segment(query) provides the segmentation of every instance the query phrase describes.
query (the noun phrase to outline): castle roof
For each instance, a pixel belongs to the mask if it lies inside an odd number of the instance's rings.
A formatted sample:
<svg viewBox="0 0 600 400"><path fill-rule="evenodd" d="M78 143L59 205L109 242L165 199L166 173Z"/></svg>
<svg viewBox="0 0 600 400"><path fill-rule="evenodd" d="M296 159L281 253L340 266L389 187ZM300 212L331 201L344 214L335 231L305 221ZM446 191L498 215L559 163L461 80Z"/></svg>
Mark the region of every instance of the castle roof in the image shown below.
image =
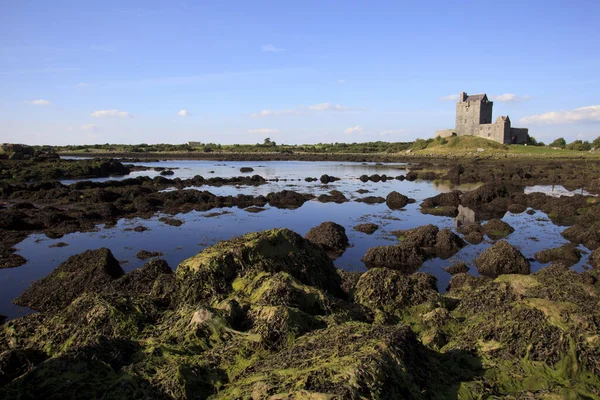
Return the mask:
<svg viewBox="0 0 600 400"><path fill-rule="evenodd" d="M487 100L487 95L485 94L478 94L474 95L471 95L467 96L466 100L467 102L474 101L478 101Z"/></svg>

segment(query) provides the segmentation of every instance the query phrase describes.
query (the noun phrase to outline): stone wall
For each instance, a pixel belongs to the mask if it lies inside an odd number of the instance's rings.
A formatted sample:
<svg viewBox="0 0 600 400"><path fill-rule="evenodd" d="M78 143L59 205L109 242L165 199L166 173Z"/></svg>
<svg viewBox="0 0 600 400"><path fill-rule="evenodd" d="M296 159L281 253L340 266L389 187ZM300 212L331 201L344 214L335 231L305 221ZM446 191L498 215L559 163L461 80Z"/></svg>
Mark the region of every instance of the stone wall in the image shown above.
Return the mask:
<svg viewBox="0 0 600 400"><path fill-rule="evenodd" d="M447 129L443 130L437 130L435 136L438 137L438 136L444 138L453 136L454 132L455 133L453 129Z"/></svg>
<svg viewBox="0 0 600 400"><path fill-rule="evenodd" d="M529 141L528 128L510 128L510 132L509 135L510 142L508 143L513 143L513 137L515 138L514 140L514 144L524 144L528 142Z"/></svg>

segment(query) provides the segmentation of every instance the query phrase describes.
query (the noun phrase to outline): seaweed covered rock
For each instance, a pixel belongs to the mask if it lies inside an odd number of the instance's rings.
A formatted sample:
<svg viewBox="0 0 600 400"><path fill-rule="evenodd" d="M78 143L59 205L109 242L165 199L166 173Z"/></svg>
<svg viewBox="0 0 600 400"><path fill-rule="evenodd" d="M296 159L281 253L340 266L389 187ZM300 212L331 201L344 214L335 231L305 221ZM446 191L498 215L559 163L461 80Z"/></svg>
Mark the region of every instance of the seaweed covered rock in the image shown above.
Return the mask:
<svg viewBox="0 0 600 400"><path fill-rule="evenodd" d="M224 297L233 290L232 283L236 278L250 276L263 272L273 273L286 272L304 284L318 287L333 294L340 293L340 279L330 259L322 248L287 229L274 229L261 232L248 234L227 241L223 241L180 263L176 270L176 275L180 288L181 300L192 304Z"/></svg>
<svg viewBox="0 0 600 400"><path fill-rule="evenodd" d="M458 228L458 232L464 235L464 239L468 242L472 244L479 244L484 241L484 237L483 228L478 224L466 224L468 225L463 225Z"/></svg>
<svg viewBox="0 0 600 400"><path fill-rule="evenodd" d="M173 271L165 260L159 259L153 259L141 267L126 274L114 282L106 292L114 292L122 295L135 296L142 296L146 295L160 300L171 301L172 292L176 290Z"/></svg>
<svg viewBox="0 0 600 400"><path fill-rule="evenodd" d="M332 190L327 194L323 194L319 195L317 199L319 202L326 203L333 202L339 204L349 201L347 197L341 192L336 190Z"/></svg>
<svg viewBox="0 0 600 400"><path fill-rule="evenodd" d="M273 207L288 209L296 209L302 206L306 201L310 200L315 197L313 195L303 194L294 191L282 190L284 191L269 193L267 196L268 203Z"/></svg>
<svg viewBox="0 0 600 400"><path fill-rule="evenodd" d="M411 199L406 196L399 193L394 190L387 195L386 200L386 204L390 209L394 210L403 209L407 204L415 202Z"/></svg>
<svg viewBox="0 0 600 400"><path fill-rule="evenodd" d="M414 248L426 258L435 256L443 258L447 258L459 251L466 243L449 229L445 228L441 230L433 224L430 224L407 230L394 231L392 233L398 237L401 242L407 246Z"/></svg>
<svg viewBox="0 0 600 400"><path fill-rule="evenodd" d="M430 224L407 230L401 230L392 232L401 242L415 246L419 248L431 249L435 248L436 242L436 237L440 229L435 225Z"/></svg>
<svg viewBox="0 0 600 400"><path fill-rule="evenodd" d="M461 191L452 191L447 193L442 193L424 200L420 205L422 213L433 215L455 217L458 215L458 206L460 203L460 199Z"/></svg>
<svg viewBox="0 0 600 400"><path fill-rule="evenodd" d="M329 256L333 259L337 258L345 251L349 244L348 238L345 232L345 227L330 221L322 223L316 227L310 229L305 238L318 245L322 246Z"/></svg>
<svg viewBox="0 0 600 400"><path fill-rule="evenodd" d="M149 258L151 258L163 256L163 252L153 251L141 250L136 254L136 258L140 259L141 260L145 260Z"/></svg>
<svg viewBox="0 0 600 400"><path fill-rule="evenodd" d="M530 265L520 251L505 241L501 240L484 251L480 256L475 259L475 263L479 273L486 276L495 277L502 274L530 274Z"/></svg>
<svg viewBox="0 0 600 400"><path fill-rule="evenodd" d="M415 273L408 276L400 272L386 268L374 268L362 274L356 285L355 292L355 298L357 302L370 308L377 309L389 314L401 313L404 308L418 305L427 302L434 302L439 299L439 295L437 291L436 278L431 275L423 273Z"/></svg>
<svg viewBox="0 0 600 400"><path fill-rule="evenodd" d="M0 353L0 388L14 379L30 371L34 366L39 364L47 358L46 354L38 350L30 349L11 349Z"/></svg>
<svg viewBox="0 0 600 400"><path fill-rule="evenodd" d="M424 258L423 256L415 246L405 243L401 243L397 245L373 247L367 250L362 260L368 268L385 268L396 269L409 272L413 272L420 267L423 262Z"/></svg>
<svg viewBox="0 0 600 400"><path fill-rule="evenodd" d="M308 333L277 353L261 359L240 374L235 381L235 385L231 385L218 394L221 398L326 399L332 398L351 399L367 397L406 398L428 398L449 396L462 379L475 375L476 371L459 366L452 370L441 368L443 356L438 356L421 345L412 331L407 326L376 326L353 322Z"/></svg>
<svg viewBox="0 0 600 400"><path fill-rule="evenodd" d="M72 256L52 271L47 277L35 282L20 296L15 300L15 304L29 307L39 311L47 311L60 309L66 307L76 298L84 293L98 293L108 288L117 279L124 275L124 271L109 249L103 248L95 250L91 250Z"/></svg>
<svg viewBox="0 0 600 400"><path fill-rule="evenodd" d="M592 251L588 258L589 262L592 266L596 268L600 268L600 249L595 249L597 250Z"/></svg>
<svg viewBox="0 0 600 400"><path fill-rule="evenodd" d="M436 255L441 258L448 258L456 253L467 244L457 235L447 228L444 228L438 232L436 236L435 249Z"/></svg>
<svg viewBox="0 0 600 400"><path fill-rule="evenodd" d="M374 223L365 223L363 224L355 225L353 229L360 232L371 235L372 234L379 229L378 225Z"/></svg>
<svg viewBox="0 0 600 400"><path fill-rule="evenodd" d="M489 238L496 240L503 238L514 232L514 228L509 225L509 224L505 222L500 219L492 219L482 225L482 229Z"/></svg>
<svg viewBox="0 0 600 400"><path fill-rule="evenodd" d="M539 261L543 263L554 262L559 262L565 266L569 267L579 262L581 258L581 252L577 249L576 245L570 244L566 244L557 248L547 249L543 250L536 253L534 257Z"/></svg>

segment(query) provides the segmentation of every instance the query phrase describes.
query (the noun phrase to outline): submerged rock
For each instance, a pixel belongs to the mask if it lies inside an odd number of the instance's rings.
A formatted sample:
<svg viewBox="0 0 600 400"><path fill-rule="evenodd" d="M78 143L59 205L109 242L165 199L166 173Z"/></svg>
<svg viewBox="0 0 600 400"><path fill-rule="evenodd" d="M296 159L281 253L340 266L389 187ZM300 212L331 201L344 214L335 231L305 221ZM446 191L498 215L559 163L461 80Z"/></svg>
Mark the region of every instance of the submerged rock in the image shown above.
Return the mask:
<svg viewBox="0 0 600 400"><path fill-rule="evenodd" d="M165 224L177 227L183 225L184 221L181 220L176 218L168 217L162 217L158 219Z"/></svg>
<svg viewBox="0 0 600 400"><path fill-rule="evenodd" d="M378 225L374 223L365 223L363 224L355 225L353 229L360 232L371 235L372 234L379 229Z"/></svg>
<svg viewBox="0 0 600 400"><path fill-rule="evenodd" d="M141 250L136 254L136 258L137 258L141 260L145 260L149 258L159 257L163 255L163 253L161 252L155 251L153 252L145 250Z"/></svg>
<svg viewBox="0 0 600 400"><path fill-rule="evenodd" d="M505 241L501 240L484 251L480 256L475 259L475 263L479 273L486 276L495 277L504 274L524 274L526 275L530 273L530 265L520 251Z"/></svg>
<svg viewBox="0 0 600 400"><path fill-rule="evenodd" d="M454 263L448 267L444 268L444 271L448 272L449 274L454 275L461 273L466 273L471 269L463 262L457 262L459 263Z"/></svg>
<svg viewBox="0 0 600 400"><path fill-rule="evenodd" d="M307 201L315 197L313 195L309 195L298 193L293 191L284 190L280 192L270 193L267 195L267 199L270 205L273 207L289 209L295 209L300 207Z"/></svg>
<svg viewBox="0 0 600 400"><path fill-rule="evenodd" d="M345 232L345 227L330 221L322 223L316 227L310 229L305 238L316 244L321 245L330 257L334 259L340 256L345 251L349 244L348 238Z"/></svg>
<svg viewBox="0 0 600 400"><path fill-rule="evenodd" d="M246 173L253 172L254 170L253 168L249 167L241 167L240 170L241 173Z"/></svg>
<svg viewBox="0 0 600 400"><path fill-rule="evenodd" d="M109 249L103 248L95 250L89 250L71 257L57 267L46 277L33 283L22 295L15 299L15 304L29 307L39 311L48 311L60 309L66 307L76 298L84 293L98 293L106 289L117 279L124 275L124 271Z"/></svg>

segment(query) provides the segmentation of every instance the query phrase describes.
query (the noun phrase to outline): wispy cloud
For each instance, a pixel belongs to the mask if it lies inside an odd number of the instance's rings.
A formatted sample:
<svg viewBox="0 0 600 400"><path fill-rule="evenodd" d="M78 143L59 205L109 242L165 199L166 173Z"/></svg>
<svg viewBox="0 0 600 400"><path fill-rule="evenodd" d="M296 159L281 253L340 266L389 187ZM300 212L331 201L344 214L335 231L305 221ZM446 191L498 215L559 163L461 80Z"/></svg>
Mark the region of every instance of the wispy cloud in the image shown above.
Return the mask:
<svg viewBox="0 0 600 400"><path fill-rule="evenodd" d="M190 115L190 113L185 109L181 109L181 110L177 112L177 115L182 117L186 117Z"/></svg>
<svg viewBox="0 0 600 400"><path fill-rule="evenodd" d="M97 110L91 113L92 118L93 117L99 118L108 117L130 118L134 116L128 112L121 111L115 110L117 109L113 109L111 110Z"/></svg>
<svg viewBox="0 0 600 400"><path fill-rule="evenodd" d="M510 93L505 93L507 94L495 95L490 96L491 100L498 102L518 102L530 99L530 96L526 95L518 95Z"/></svg>
<svg viewBox="0 0 600 400"><path fill-rule="evenodd" d="M50 101L42 99L38 99L36 100L26 100L25 102L26 104L42 106L50 105L51 103Z"/></svg>
<svg viewBox="0 0 600 400"><path fill-rule="evenodd" d="M274 45L270 44L265 44L267 45L262 45L261 50L263 52L280 52L285 51L285 49L276 47Z"/></svg>
<svg viewBox="0 0 600 400"><path fill-rule="evenodd" d="M399 129L397 130L389 130L383 131L379 133L382 136L391 136L399 134L403 134L407 132L406 131L405 129Z"/></svg>
<svg viewBox="0 0 600 400"><path fill-rule="evenodd" d="M520 123L525 124L558 124L581 123L596 123L600 122L600 105L592 105L571 110L555 111L524 117L520 119Z"/></svg>
<svg viewBox="0 0 600 400"><path fill-rule="evenodd" d="M96 125L94 124L87 124L82 126L81 125L81 129L84 131L89 132L94 132L96 129Z"/></svg>
<svg viewBox="0 0 600 400"><path fill-rule="evenodd" d="M257 129L250 129L249 128L248 133L254 134L255 133L266 134L270 134L279 133L279 129L265 128L259 128Z"/></svg>
<svg viewBox="0 0 600 400"><path fill-rule="evenodd" d="M115 52L115 50L112 46L104 45L91 45L90 48L92 50L102 52L111 53Z"/></svg>
<svg viewBox="0 0 600 400"><path fill-rule="evenodd" d="M459 95L457 94L451 94L453 95L449 95L440 97L440 100L443 101L458 101L459 99Z"/></svg>
<svg viewBox="0 0 600 400"><path fill-rule="evenodd" d="M345 134L350 135L355 133L359 133L363 132L363 128L361 126L357 125L357 126L347 128L344 132Z"/></svg>
<svg viewBox="0 0 600 400"><path fill-rule="evenodd" d="M265 109L259 112L250 115L255 118L275 116L288 115L307 115L311 113L330 112L343 112L352 111L352 108L346 106L338 105L330 103L321 103L308 106L302 105L297 107L293 109L275 110L271 109Z"/></svg>

